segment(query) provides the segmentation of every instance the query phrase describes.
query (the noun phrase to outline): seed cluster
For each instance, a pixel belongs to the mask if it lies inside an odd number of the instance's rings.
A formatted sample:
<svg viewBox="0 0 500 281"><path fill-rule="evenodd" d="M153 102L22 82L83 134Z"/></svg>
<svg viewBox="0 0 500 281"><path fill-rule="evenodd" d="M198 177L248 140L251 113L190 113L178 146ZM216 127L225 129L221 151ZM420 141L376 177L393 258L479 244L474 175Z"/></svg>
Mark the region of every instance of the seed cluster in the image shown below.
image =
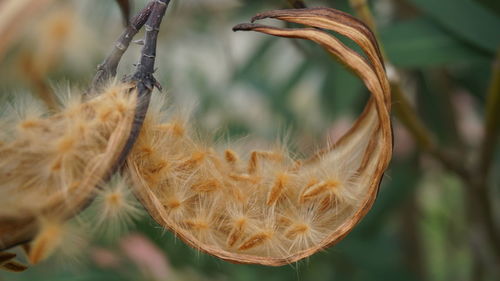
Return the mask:
<svg viewBox="0 0 500 281"><path fill-rule="evenodd" d="M41 110L37 111L25 108L25 113L19 113L13 105L1 119L13 121L3 125L5 129L0 137L0 196L3 200L0 218L48 216L67 216L66 210L74 210L80 202L84 202L105 173L114 163L130 132L135 106L135 97L126 90L126 85L109 86L101 95L83 103L81 99L69 101L61 111L55 114Z"/></svg>
<svg viewBox="0 0 500 281"><path fill-rule="evenodd" d="M334 150L324 154L315 161L302 162L293 158L285 149L256 150L245 153L229 149L217 150L195 136L186 121L174 119L169 122L160 122L162 113L152 109L149 113L140 136L128 160L129 171L137 189L150 192L161 205L157 219L193 245L207 246L222 251L265 257L283 257L306 249L321 242L352 215L364 194L356 171L362 161L362 153L353 152L347 159ZM367 140L358 140L362 143L366 147Z"/></svg>

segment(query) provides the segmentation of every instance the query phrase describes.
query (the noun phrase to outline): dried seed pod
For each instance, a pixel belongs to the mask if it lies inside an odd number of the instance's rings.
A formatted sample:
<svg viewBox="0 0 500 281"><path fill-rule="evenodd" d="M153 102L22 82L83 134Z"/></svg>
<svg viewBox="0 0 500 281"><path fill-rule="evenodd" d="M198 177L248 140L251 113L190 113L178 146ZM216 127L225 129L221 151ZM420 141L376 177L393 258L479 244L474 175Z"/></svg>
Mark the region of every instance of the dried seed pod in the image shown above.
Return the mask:
<svg viewBox="0 0 500 281"><path fill-rule="evenodd" d="M100 66L89 91L82 93L76 103L72 103L55 114L51 112L40 112L29 115L19 122L5 122L8 116L0 120L4 125L0 134L0 201L3 207L0 213L0 251L18 245L24 245L28 252L29 259L35 263L47 257L60 243L61 224L82 210L96 194L96 186L100 185L122 166L136 139L149 105L149 99L154 87L159 85L153 76L158 32L170 0L151 0L131 21L116 43L115 48ZM126 82L109 86L109 82L114 77L121 58L134 36L141 28L146 25L145 43L137 70ZM122 193L116 192L106 196L112 208L107 210L107 214L113 216L121 216L119 208L130 210L134 208L123 201ZM26 268L13 261L1 265L0 269L21 271ZM25 245L34 239L32 247ZM40 222L58 222L54 225ZM82 95L86 101L81 102ZM128 4L130 1L119 1Z"/></svg>
<svg viewBox="0 0 500 281"><path fill-rule="evenodd" d="M307 160L295 159L282 149L274 151L255 151L239 156L235 151L228 149L221 153L217 153L203 142L199 141L187 125L181 126L182 122L161 123L161 110L150 111L138 140L127 161L128 169L139 199L157 222L170 230L192 247L231 262L279 266L297 261L336 243L348 234L370 209L376 197L383 174L389 163L392 151L392 139L390 117L390 89L377 43L371 31L360 21L342 12L326 8L271 11L258 15L254 19L273 18L306 25L313 28L287 29L254 24L237 25L234 30L250 30L278 36L308 39L319 44L362 79L372 95L364 111L353 126L339 141ZM364 55L355 52L324 30L331 30L352 39L363 51Z"/></svg>
<svg viewBox="0 0 500 281"><path fill-rule="evenodd" d="M107 87L97 96L85 102L71 102L58 113L52 114L42 111L37 114L31 114L30 110L17 122L4 122L0 136L0 199L2 206L0 213L0 249L6 249L32 240L38 234L40 219L48 218L64 221L80 211L94 195L95 189L113 170L126 145L132 130L137 102L137 95L131 90L132 84L119 84ZM1 121L13 120L8 112ZM11 113L16 113L12 108ZM38 256L44 256L43 252Z"/></svg>

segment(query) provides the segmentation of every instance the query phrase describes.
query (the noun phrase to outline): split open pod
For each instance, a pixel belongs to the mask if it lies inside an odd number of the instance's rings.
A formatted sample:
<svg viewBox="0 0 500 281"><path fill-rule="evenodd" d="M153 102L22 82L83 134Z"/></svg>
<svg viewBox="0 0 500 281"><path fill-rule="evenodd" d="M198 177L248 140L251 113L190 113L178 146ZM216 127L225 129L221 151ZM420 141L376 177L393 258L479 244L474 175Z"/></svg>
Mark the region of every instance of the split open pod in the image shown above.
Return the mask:
<svg viewBox="0 0 500 281"><path fill-rule="evenodd" d="M336 243L348 234L370 209L376 197L383 174L391 158L392 142L390 115L390 91L378 45L372 33L362 22L342 12L326 8L271 11L257 15L254 19L272 18L310 26L305 28L280 28L254 24L243 24L236 26L235 30L256 31L277 36L307 39L319 44L363 80L372 95L364 111L350 130L336 143L327 147L308 159L296 159L284 149L265 151L252 151L243 156L231 149L218 150L201 140L185 121L162 122L161 111L150 110L136 144L127 161L128 171L135 187L135 192L148 211L159 224L172 231L186 243L199 250L231 262L279 266L297 261ZM364 51L360 54L346 46L325 30L330 30L350 38Z"/></svg>
<svg viewBox="0 0 500 281"><path fill-rule="evenodd" d="M50 249L50 241L57 238L57 233L48 233L46 238L43 233L47 225L61 223L77 214L92 199L98 185L111 174L125 150L133 125L137 103L137 97L129 84L119 84L104 88L99 94L83 102L80 95L68 101L65 107L55 113L32 107L24 107L22 114L13 107L7 108L2 117L2 132L0 136L0 199L2 206L0 213L0 249L6 249L33 241L29 256L31 262L35 263L46 257Z"/></svg>
<svg viewBox="0 0 500 281"><path fill-rule="evenodd" d="M0 203L3 207L0 211L0 270L21 271L27 267L13 260L17 255L3 251L22 244L27 252L30 263L36 263L47 257L57 246L62 224L80 212L90 203L104 183L117 171L122 167L137 137L149 105L149 100L154 87L159 85L153 76L158 32L170 0L150 0L140 12L132 18L107 57L99 67L89 90L76 95L61 108L52 111L31 109L24 104L19 107L25 114L19 114L14 107L9 110L0 111L0 121L2 129L0 133ZM143 26L146 26L140 61L134 74L125 78L123 82L111 82L116 75L118 64L134 37ZM120 197L112 196L109 200L111 205L121 205Z"/></svg>

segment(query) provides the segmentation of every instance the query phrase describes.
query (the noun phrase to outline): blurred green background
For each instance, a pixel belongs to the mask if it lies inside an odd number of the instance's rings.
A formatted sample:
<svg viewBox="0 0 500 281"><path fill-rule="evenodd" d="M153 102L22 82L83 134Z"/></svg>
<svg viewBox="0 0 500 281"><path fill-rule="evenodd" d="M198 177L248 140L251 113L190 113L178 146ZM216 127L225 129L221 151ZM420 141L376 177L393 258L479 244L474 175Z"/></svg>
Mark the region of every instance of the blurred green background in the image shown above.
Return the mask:
<svg viewBox="0 0 500 281"><path fill-rule="evenodd" d="M0 272L0 280L229 280L233 281L280 280L316 281L339 280L499 280L500 263L469 217L467 187L461 179L419 149L407 130L394 118L395 147L393 160L384 180L375 206L353 232L337 245L298 263L278 268L231 264L198 252L156 225L146 214L126 232L112 240L99 236L87 238L92 241L83 248L75 259L55 257L20 274ZM199 126L208 132L218 131L221 138L237 139L248 135L270 142L286 137L293 150L305 156L322 145L328 138L336 138L349 127L366 102L369 94L360 81L313 44L303 41L275 38L259 34L231 32L232 25L248 21L256 12L289 7L285 0L173 0L163 25L159 44L156 76L165 89L164 93L176 108L189 108ZM404 91L427 126L435 133L438 143L452 154L459 154L466 162L475 157L483 134L483 116L495 53L500 45L500 0L373 0L369 2L379 28L380 40L392 64L397 68ZM119 8L113 0L60 0L41 10L22 28L0 59L0 94L43 91L44 85L62 92L72 87L86 88L96 68L122 30ZM493 217L499 226L500 187L499 156L496 152L488 193L493 207ZM121 76L131 72L139 56L140 46L133 46L127 53L120 67ZM348 0L306 1L309 6L326 6L352 13ZM57 34L50 34L54 18L63 22ZM146 1L135 0L134 11L142 7Z"/></svg>

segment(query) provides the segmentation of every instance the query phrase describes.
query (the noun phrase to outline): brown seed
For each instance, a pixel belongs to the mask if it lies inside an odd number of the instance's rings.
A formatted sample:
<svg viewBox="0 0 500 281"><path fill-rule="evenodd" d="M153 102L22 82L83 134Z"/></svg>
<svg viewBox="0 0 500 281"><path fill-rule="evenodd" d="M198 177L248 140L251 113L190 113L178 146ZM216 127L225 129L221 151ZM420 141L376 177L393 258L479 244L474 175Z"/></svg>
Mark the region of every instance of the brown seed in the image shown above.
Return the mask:
<svg viewBox="0 0 500 281"><path fill-rule="evenodd" d="M185 171L194 169L194 168L202 163L206 156L206 152L198 151L193 153L189 159L187 159L180 163L176 169L179 170Z"/></svg>
<svg viewBox="0 0 500 281"><path fill-rule="evenodd" d="M164 124L160 124L155 127L155 129L161 132L166 132L173 136L178 137L183 137L185 134L185 129L182 124L178 123L180 122L173 122Z"/></svg>
<svg viewBox="0 0 500 281"><path fill-rule="evenodd" d="M246 226L247 222L247 218L241 218L237 220L236 220L232 229L228 236L227 243L228 247L233 247L236 242L241 238L244 233Z"/></svg>
<svg viewBox="0 0 500 281"><path fill-rule="evenodd" d="M309 231L309 226L306 224L301 223L299 224L295 224L290 227L286 232L285 236L290 239L293 239L300 235L302 235Z"/></svg>
<svg viewBox="0 0 500 281"><path fill-rule="evenodd" d="M55 171L59 171L62 167L62 160L60 157L52 164L51 169L51 170L55 172Z"/></svg>
<svg viewBox="0 0 500 281"><path fill-rule="evenodd" d="M289 176L285 173L280 173L282 174L279 174L273 186L268 195L267 201L267 205L272 205L274 204L281 198L285 191L286 185L288 181Z"/></svg>
<svg viewBox="0 0 500 281"><path fill-rule="evenodd" d="M194 219L190 220L183 221L188 227L193 229L197 231L203 231L209 229L209 225L207 221L200 219Z"/></svg>
<svg viewBox="0 0 500 281"><path fill-rule="evenodd" d="M25 120L19 124L20 128L25 129L30 129L38 127L42 124L41 123L39 120Z"/></svg>
<svg viewBox="0 0 500 281"><path fill-rule="evenodd" d="M175 199L171 199L166 202L165 206L170 209L175 209L181 206L182 202L177 199L173 198Z"/></svg>
<svg viewBox="0 0 500 281"><path fill-rule="evenodd" d="M258 246L263 244L271 238L273 236L268 232L263 232L256 234L247 239L247 240L237 249L241 251L250 249Z"/></svg>
<svg viewBox="0 0 500 281"><path fill-rule="evenodd" d="M111 192L113 193L108 194L105 199L106 199L106 203L110 205L111 206L118 206L122 204L122 199L123 199L120 193L116 192Z"/></svg>
<svg viewBox="0 0 500 281"><path fill-rule="evenodd" d="M1 269L12 272L22 272L28 269L28 267L27 266L15 261L11 261L4 264L0 265L0 269Z"/></svg>
<svg viewBox="0 0 500 281"><path fill-rule="evenodd" d="M341 182L334 180L331 180L327 181L322 181L316 184L310 185L307 186L304 190L300 198L300 202L304 202L313 198L330 190L339 186Z"/></svg>
<svg viewBox="0 0 500 281"><path fill-rule="evenodd" d="M277 220L277 222L280 227L292 225L291 224L294 222L289 218L285 216L281 215L280 215Z"/></svg>
<svg viewBox="0 0 500 281"><path fill-rule="evenodd" d="M185 130L183 126L177 122L175 122L171 124L171 128L170 130L173 136L180 137L184 136L185 132Z"/></svg>
<svg viewBox="0 0 500 281"><path fill-rule="evenodd" d="M143 145L142 147L138 148L139 151L144 154L149 155L153 153L155 151L148 145Z"/></svg>
<svg viewBox="0 0 500 281"><path fill-rule="evenodd" d="M250 184L256 184L260 182L261 178L257 176L246 174L238 174L234 173L229 175L230 178L236 181L252 183Z"/></svg>
<svg viewBox="0 0 500 281"><path fill-rule="evenodd" d="M253 151L251 154L248 166L248 171L250 174L255 173L258 167L258 160L262 158L263 159L271 160L276 161L281 161L283 158L283 156L277 153L266 151Z"/></svg>
<svg viewBox="0 0 500 281"><path fill-rule="evenodd" d="M196 192L206 192L204 193L212 192L220 188L221 186L219 182L217 180L211 179L212 180L201 181L194 184L193 184L191 188Z"/></svg>
<svg viewBox="0 0 500 281"><path fill-rule="evenodd" d="M234 164L239 161L239 159L236 153L233 151L229 149L227 149L224 154L225 158L226 161L231 164Z"/></svg>
<svg viewBox="0 0 500 281"><path fill-rule="evenodd" d="M57 147L58 152L62 154L65 154L71 151L74 147L77 141L73 136L65 136L59 140Z"/></svg>
<svg viewBox="0 0 500 281"><path fill-rule="evenodd" d="M160 173L169 166L169 163L165 160L159 160L155 162L157 163L152 164L149 168L149 172L153 174L158 174Z"/></svg>
<svg viewBox="0 0 500 281"><path fill-rule="evenodd" d="M16 257L16 254L14 253L4 252L0 252L0 264L3 264L11 260Z"/></svg>
<svg viewBox="0 0 500 281"><path fill-rule="evenodd" d="M33 264L36 264L48 257L59 245L61 241L61 237L63 233L63 226L57 223L49 223L43 227L41 231L35 239L32 244L31 250L28 257L29 261Z"/></svg>
<svg viewBox="0 0 500 281"><path fill-rule="evenodd" d="M333 194L329 196L325 196L321 201L319 208L319 212L323 212L332 207L334 202L334 198L335 198Z"/></svg>

